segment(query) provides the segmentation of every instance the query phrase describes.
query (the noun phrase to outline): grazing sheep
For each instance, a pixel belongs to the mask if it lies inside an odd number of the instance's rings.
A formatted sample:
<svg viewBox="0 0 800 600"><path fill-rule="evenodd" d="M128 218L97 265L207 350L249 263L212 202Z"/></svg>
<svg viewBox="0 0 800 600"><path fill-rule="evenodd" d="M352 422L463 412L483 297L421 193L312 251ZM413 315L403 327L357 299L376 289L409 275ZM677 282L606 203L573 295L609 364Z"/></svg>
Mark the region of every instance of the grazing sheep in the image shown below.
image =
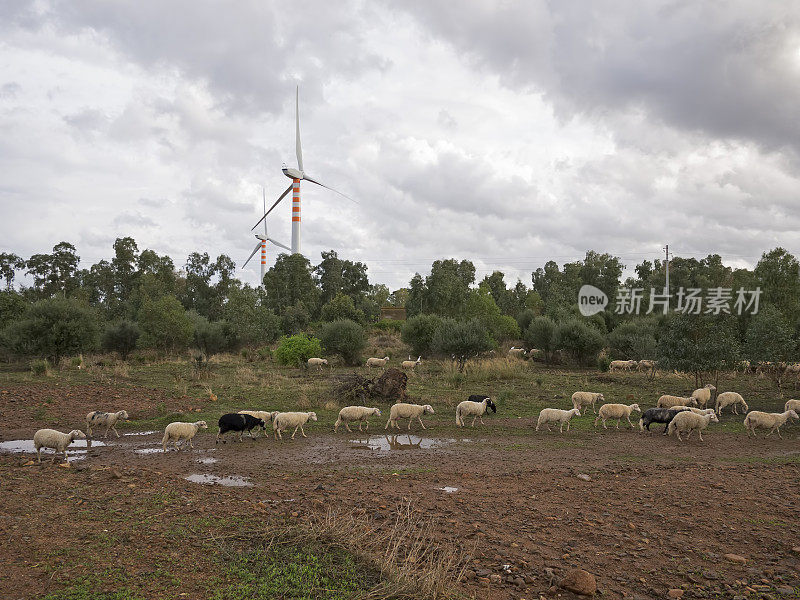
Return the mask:
<svg viewBox="0 0 800 600"><path fill-rule="evenodd" d="M495 413L497 412L495 403L488 396L476 395L471 395L468 400L462 402L457 406L455 415L456 417L456 424L461 427L465 425L464 420L464 416L473 416L471 427L474 427L475 419L480 419L481 424L484 424L482 420L482 415L486 413L487 409L491 409Z"/></svg>
<svg viewBox="0 0 800 600"><path fill-rule="evenodd" d="M631 429L633 429L633 425L629 418L633 410L641 412L639 405L635 403L630 405L618 404L605 404L600 407L598 415L595 420L594 425L596 428L601 418L602 420L604 429L607 429L606 422L609 419L617 419L617 423L616 428L619 429L621 418L626 418L629 424Z"/></svg>
<svg viewBox="0 0 800 600"><path fill-rule="evenodd" d="M426 429L420 417L425 414L435 414L434 410L431 405L421 405L406 403L397 403L391 406L389 419L387 422L384 429L387 429L391 423L392 428L400 428L397 422L399 418L409 418L408 429L410 431L412 419L416 418L419 422L423 429Z"/></svg>
<svg viewBox="0 0 800 600"><path fill-rule="evenodd" d="M680 397L669 395L663 395L658 399L656 407L659 408L670 408L678 406L697 406L697 400L692 397Z"/></svg>
<svg viewBox="0 0 800 600"><path fill-rule="evenodd" d="M344 423L347 431L352 432L349 426L349 422L359 421L359 431L362 431L362 422L366 423L367 431L369 427L368 417L373 415L378 416L382 415L381 409L362 406L348 406L341 409L334 427L334 432L336 433L340 424Z"/></svg>
<svg viewBox="0 0 800 600"><path fill-rule="evenodd" d="M376 358L372 357L367 359L366 364L367 367L385 367L389 360L391 359L387 356L382 359L380 358Z"/></svg>
<svg viewBox="0 0 800 600"><path fill-rule="evenodd" d="M516 357L518 358L525 357L527 353L526 352L524 348L516 348L513 346L509 349L508 353L508 357Z"/></svg>
<svg viewBox="0 0 800 600"><path fill-rule="evenodd" d="M40 452L41 448L50 448L55 450L53 461L55 463L56 457L59 453L63 453L65 462L69 462L66 452L66 448L76 439L86 439L86 435L81 430L73 430L68 433L64 433L51 429L40 429L34 433L33 440L37 455L37 462L41 464L41 456Z"/></svg>
<svg viewBox="0 0 800 600"><path fill-rule="evenodd" d="M109 430L114 430L118 439L120 435L115 427L116 423L120 420L127 420L130 415L124 410L112 413L108 413L99 411L92 411L86 415L86 437L92 437L92 427L98 428L105 425L104 438L107 438Z"/></svg>
<svg viewBox="0 0 800 600"><path fill-rule="evenodd" d="M595 405L596 401L604 402L604 395L601 393L579 391L572 394L572 398L573 408L583 410L584 405L585 406L591 405L594 413L596 414Z"/></svg>
<svg viewBox="0 0 800 600"><path fill-rule="evenodd" d="M315 365L320 371L324 365L327 367L328 363L327 359L318 358L316 357L312 357L307 360L307 364L309 368Z"/></svg>
<svg viewBox="0 0 800 600"><path fill-rule="evenodd" d="M782 440L780 432L780 427L785 424L787 420L800 418L795 410L790 409L782 413L768 413L760 411L751 411L745 416L744 424L747 429L748 436L752 433L754 438L756 435L755 428L770 428L770 431L766 434L765 438L775 431Z"/></svg>
<svg viewBox="0 0 800 600"><path fill-rule="evenodd" d="M748 406L743 398L739 393L733 392L723 392L717 396L716 403L716 414L720 416L722 411L725 407L732 406L734 414L738 414L737 406L741 404L746 414L749 409Z"/></svg>
<svg viewBox="0 0 800 600"><path fill-rule="evenodd" d="M312 412L280 412L273 417L273 428L275 439L282 439L282 431L291 427L295 428L291 437L293 440L299 427L302 437L307 437L304 431L303 425L309 421L318 421L316 413Z"/></svg>
<svg viewBox="0 0 800 600"><path fill-rule="evenodd" d="M550 423L560 423L560 433L563 433L563 427L566 422L568 432L570 427L570 421L573 416L580 416L581 414L580 410L576 408L569 410L565 410L553 408L544 408L539 414L535 431L539 431L540 425L547 425L548 431L551 431L550 427Z"/></svg>
<svg viewBox="0 0 800 600"><path fill-rule="evenodd" d="M663 435L667 435L667 427L674 417L680 412L688 409L688 407L676 407L672 408L655 408L647 409L642 415L639 422L639 426L641 431L647 430L649 432L651 423L663 423L665 426L663 431Z"/></svg>
<svg viewBox="0 0 800 600"><path fill-rule="evenodd" d="M419 364L421 364L421 357L420 355L416 361L411 360L409 356L409 360L405 361L404 360L401 364L402 368L413 369Z"/></svg>
<svg viewBox="0 0 800 600"><path fill-rule="evenodd" d="M656 366L656 361L644 359L639 361L638 360L637 371L643 371L650 372L655 370Z"/></svg>
<svg viewBox="0 0 800 600"><path fill-rule="evenodd" d="M262 432L266 432L266 424L271 422L274 416L279 411L270 411L248 410L242 410L237 412L240 414L246 414L258 419L260 419L264 422L264 426L260 427ZM250 430L249 435L251 438L255 436L252 435L252 430ZM257 432L255 437L258 437L258 432Z"/></svg>
<svg viewBox="0 0 800 600"><path fill-rule="evenodd" d="M614 360L609 365L609 371L630 371L638 367L638 362L634 360Z"/></svg>
<svg viewBox="0 0 800 600"><path fill-rule="evenodd" d="M800 413L800 400L790 399L785 404L784 410L787 411L791 410L795 410L796 412Z"/></svg>
<svg viewBox="0 0 800 600"><path fill-rule="evenodd" d="M697 389L692 392L691 397L695 398L700 408L706 408L707 404L713 397L714 392L716 392L716 388L713 384L708 384L701 388Z"/></svg>
<svg viewBox="0 0 800 600"><path fill-rule="evenodd" d="M219 430L215 440L215 444L220 442L225 443L225 441L222 437L225 433L232 432L238 433L238 441L242 442L242 433L247 430L252 439L252 428L257 427L265 428L265 423L263 419L255 417L247 413L240 414L238 413L228 413L221 416L218 422Z"/></svg>
<svg viewBox="0 0 800 600"><path fill-rule="evenodd" d="M174 422L167 425L162 441L163 452L167 452L167 443L173 442L176 450L179 450L178 441L188 441L190 448L193 448L192 439L200 429L207 429L207 425L206 421L198 421L193 423L183 422Z"/></svg>
<svg viewBox="0 0 800 600"><path fill-rule="evenodd" d="M701 442L703 441L702 434L702 430L706 428L710 422L718 423L719 421L715 413L711 413L704 415L700 415L696 414L691 411L679 411L668 425L668 435L675 433L679 440L683 441L680 434L688 432L687 441L693 431L697 431Z"/></svg>

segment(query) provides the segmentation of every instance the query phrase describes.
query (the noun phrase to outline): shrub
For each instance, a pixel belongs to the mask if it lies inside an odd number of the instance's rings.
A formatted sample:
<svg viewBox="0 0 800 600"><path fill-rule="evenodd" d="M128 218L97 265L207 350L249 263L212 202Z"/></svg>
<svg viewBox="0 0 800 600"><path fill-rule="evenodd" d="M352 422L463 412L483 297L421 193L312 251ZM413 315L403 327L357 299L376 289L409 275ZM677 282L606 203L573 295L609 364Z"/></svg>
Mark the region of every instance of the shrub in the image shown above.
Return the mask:
<svg viewBox="0 0 800 600"><path fill-rule="evenodd" d="M609 356L604 355L600 355L597 360L597 364L598 368L601 372L608 372L610 367L611 359Z"/></svg>
<svg viewBox="0 0 800 600"><path fill-rule="evenodd" d="M48 360L44 359L42 360L35 360L31 362L31 370L33 374L38 376L42 376L47 374L49 370L49 365Z"/></svg>
<svg viewBox="0 0 800 600"><path fill-rule="evenodd" d="M446 355L454 355L458 363L459 372L462 372L468 358L475 355L493 348L494 344L485 326L477 318L466 322L458 322L452 319L444 319L436 331L432 343L432 350L436 353Z"/></svg>
<svg viewBox="0 0 800 600"><path fill-rule="evenodd" d="M139 311L138 321L142 334L139 342L142 347L151 348L167 352L185 349L191 341L193 332L193 324L180 302L175 296L168 295L154 301L145 299Z"/></svg>
<svg viewBox="0 0 800 600"><path fill-rule="evenodd" d="M364 330L359 324L351 320L344 319L328 323L321 328L320 335L322 345L327 353L340 355L348 366L360 364L362 352L366 344Z"/></svg>
<svg viewBox="0 0 800 600"><path fill-rule="evenodd" d="M104 350L111 352L117 352L123 360L127 360L128 355L134 350L141 333L137 323L124 320L117 323L109 325L105 330L102 341L102 346Z"/></svg>
<svg viewBox="0 0 800 600"><path fill-rule="evenodd" d="M55 298L40 301L30 306L21 318L11 323L5 331L5 340L11 350L18 354L34 356L50 359L52 365L57 365L62 357L94 350L97 346L99 331L97 314L93 310L78 300L67 298Z"/></svg>
<svg viewBox="0 0 800 600"><path fill-rule="evenodd" d="M430 355L433 351L433 339L436 332L443 322L442 318L436 315L428 314L423 314L408 319L402 327L401 334L401 338L403 342L411 347L413 353L417 355Z"/></svg>
<svg viewBox="0 0 800 600"><path fill-rule="evenodd" d="M655 335L656 325L654 321L641 319L626 322L615 328L608 336L608 342L610 350L610 356L616 359L648 359L656 355L656 342Z"/></svg>
<svg viewBox="0 0 800 600"><path fill-rule="evenodd" d="M544 354L545 360L549 362L552 357L552 353L555 348L555 337L556 325L554 321L548 317L541 316L535 318L524 332L523 337L529 348L541 350Z"/></svg>
<svg viewBox="0 0 800 600"><path fill-rule="evenodd" d="M282 337L274 354L276 360L279 364L286 365L301 366L305 364L309 358L318 356L322 353L320 340L314 337L310 337L303 333L295 335Z"/></svg>
<svg viewBox="0 0 800 600"><path fill-rule="evenodd" d="M203 352L206 357L222 352L235 350L239 344L238 336L231 325L225 321L210 322L202 317L196 321L194 333L194 343L195 347Z"/></svg>
<svg viewBox="0 0 800 600"><path fill-rule="evenodd" d="M537 318L537 314L535 310L529 308L524 310L519 314L517 318L517 322L521 331L525 332L533 321Z"/></svg>
<svg viewBox="0 0 800 600"><path fill-rule="evenodd" d="M301 332L310 323L311 317L309 313L302 302L298 302L294 305L286 308L281 318L281 324L283 332L287 335L293 335Z"/></svg>
<svg viewBox="0 0 800 600"><path fill-rule="evenodd" d="M576 319L572 319L557 325L555 336L555 344L557 348L570 352L577 364L586 365L594 360L604 345L604 339L597 329Z"/></svg>
<svg viewBox="0 0 800 600"><path fill-rule="evenodd" d="M365 316L363 312L355 307L354 303L352 298L340 292L322 307L320 317L322 321L329 322L340 320L349 320L357 323L361 323L365 322Z"/></svg>
<svg viewBox="0 0 800 600"><path fill-rule="evenodd" d="M404 321L393 319L384 319L377 322L374 326L378 329L382 331L393 331L399 333L401 333L404 325Z"/></svg>

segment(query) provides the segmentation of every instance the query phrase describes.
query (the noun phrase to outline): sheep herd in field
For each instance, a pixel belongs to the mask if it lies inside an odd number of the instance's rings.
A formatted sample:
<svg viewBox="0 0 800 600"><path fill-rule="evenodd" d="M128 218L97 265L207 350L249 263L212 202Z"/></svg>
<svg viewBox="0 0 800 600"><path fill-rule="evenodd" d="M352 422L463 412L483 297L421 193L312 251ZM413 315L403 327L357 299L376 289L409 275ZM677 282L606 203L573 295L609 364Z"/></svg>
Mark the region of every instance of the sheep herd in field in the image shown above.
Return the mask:
<svg viewBox="0 0 800 600"><path fill-rule="evenodd" d="M780 428L789 421L800 418L800 400L787 400L782 413L751 411L742 395L731 390L716 394L716 387L710 384L695 390L688 396L662 395L657 399L655 407L642 410L639 404L606 403L604 393L578 390L571 395L572 408L547 407L540 411L535 426L537 433L543 426L550 432L552 425L558 425L559 434L569 430L572 419L586 414L590 406L595 415L594 428L601 424L608 430L607 421L616 421L617 430L624 419L633 430L632 413L641 413L638 423L640 432L649 431L652 423L664 424L663 435L675 435L678 440L689 439L694 432L702 443L702 432L712 423L718 423L724 409L738 416L740 408L745 417L744 424L748 436L756 437L756 429L768 429L767 437L775 432L782 440ZM252 410L242 410L236 413L226 413L219 418L215 443L225 443L227 434L234 434L241 443L244 431L254 440L271 425L275 440L283 440L283 432L293 428L292 440L298 431L305 437L304 424L318 420L315 412L291 412ZM55 450L54 461L58 454L66 455L66 449L76 439L91 439L94 430L102 430L105 438L111 430L120 438L116 425L130 417L125 410L114 412L91 411L85 417L86 433L76 430L65 433L50 429L40 429L35 434L33 440L39 464L41 447ZM474 427L477 419L483 425L482 417L490 411L496 413L497 406L490 396L477 394L459 403L455 410L455 424L462 428L472 416L470 425ZM171 423L165 428L161 446L166 453L170 444L177 450L182 446L194 447L192 441L200 430L209 428L206 421ZM435 413L433 406L400 402L390 406L389 417L384 428L400 429L400 419L408 419L408 431L415 420L425 429L422 416ZM336 433L342 424L351 433L350 424L358 421L358 430L362 432L362 424L369 430L369 416L382 417L380 408L363 406L346 406L340 410L333 426ZM611 361L610 371L654 370L656 366L655 361ZM385 367L389 361L388 357L367 359L366 366ZM310 358L307 365L321 368L328 363L324 358ZM421 357L401 363L404 368L412 369L421 363ZM526 355L525 349L511 347L509 356L521 357Z"/></svg>

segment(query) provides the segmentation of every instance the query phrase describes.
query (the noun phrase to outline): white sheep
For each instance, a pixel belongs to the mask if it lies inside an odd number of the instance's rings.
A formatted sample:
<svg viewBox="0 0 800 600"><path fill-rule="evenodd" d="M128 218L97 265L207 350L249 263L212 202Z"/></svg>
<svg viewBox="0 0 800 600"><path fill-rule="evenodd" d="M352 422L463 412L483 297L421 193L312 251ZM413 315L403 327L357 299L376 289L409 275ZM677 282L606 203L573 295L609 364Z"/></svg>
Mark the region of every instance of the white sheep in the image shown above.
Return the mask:
<svg viewBox="0 0 800 600"><path fill-rule="evenodd" d="M719 421L715 413L711 413L704 415L700 415L690 411L681 411L673 418L668 427L668 435L675 433L680 441L683 441L680 434L688 432L687 441L693 431L697 431L701 442L703 441L702 434L702 430L706 428L710 422L718 423Z"/></svg>
<svg viewBox="0 0 800 600"><path fill-rule="evenodd" d="M68 433L64 433L51 429L40 429L34 433L33 440L37 455L37 461L41 464L41 456L40 452L41 448L50 448L55 450L53 461L55 463L56 457L59 453L63 453L65 462L69 462L66 452L66 448L76 439L86 439L86 435L81 430L73 430Z"/></svg>
<svg viewBox="0 0 800 600"><path fill-rule="evenodd" d="M697 400L692 397L681 397L669 395L663 395L659 397L656 406L658 408L671 408L681 406L697 406Z"/></svg>
<svg viewBox="0 0 800 600"><path fill-rule="evenodd" d="M390 424L394 428L401 429L397 422L401 418L409 418L408 429L410 431L412 419L416 418L419 422L423 429L426 429L420 417L425 414L435 414L434 410L431 405L421 405L406 403L398 403L391 406L389 419L386 424L384 429L388 428Z"/></svg>
<svg viewBox="0 0 800 600"><path fill-rule="evenodd" d="M700 409L700 408L684 406L676 406L671 408L672 410L685 411L689 411L695 414L701 415L705 415L715 413L715 409L711 408Z"/></svg>
<svg viewBox="0 0 800 600"><path fill-rule="evenodd" d="M380 409L376 408L361 406L348 406L341 409L334 427L334 432L338 432L338 428L343 422L350 433L352 431L349 426L349 422L359 421L359 431L362 431L362 422L366 422L366 428L368 431L369 425L368 418L373 415L378 416L382 416Z"/></svg>
<svg viewBox="0 0 800 600"><path fill-rule="evenodd" d="M560 433L563 433L563 427L566 422L568 432L570 427L570 421L573 416L580 416L581 414L580 410L576 408L569 410L565 410L553 408L544 408L539 414L535 431L539 431L540 425L547 425L548 431L551 431L550 427L550 423L560 423Z"/></svg>
<svg viewBox="0 0 800 600"><path fill-rule="evenodd" d="M600 393L581 391L573 393L572 398L573 408L583 410L584 406L592 405L592 412L596 414L595 403L599 401L604 402L604 395Z"/></svg>
<svg viewBox="0 0 800 600"><path fill-rule="evenodd" d="M617 419L617 423L616 428L619 429L621 418L626 418L629 424L631 429L633 429L633 425L629 417L633 411L641 412L639 405L635 403L630 405L618 404L604 404L600 407L598 415L595 420L594 425L596 428L601 418L602 420L604 429L607 429L606 421L609 419Z"/></svg>
<svg viewBox="0 0 800 600"><path fill-rule="evenodd" d="M713 396L713 393L716 392L716 388L713 384L708 384L701 388L697 389L692 392L691 397L696 398L699 408L705 408Z"/></svg>
<svg viewBox="0 0 800 600"><path fill-rule="evenodd" d="M163 452L167 452L167 443L173 442L176 450L179 450L178 441L188 441L190 448L193 448L192 439L200 429L207 429L207 425L206 421L198 421L193 423L185 422L174 422L167 425L162 441Z"/></svg>
<svg viewBox="0 0 800 600"><path fill-rule="evenodd" d="M509 349L508 354L508 356L512 357L518 357L516 358L524 357L527 355L526 350L523 348L517 348L513 346Z"/></svg>
<svg viewBox="0 0 800 600"><path fill-rule="evenodd" d="M781 440L780 427L785 424L787 420L800 418L795 410L789 409L782 413L768 413L760 411L750 411L745 418L744 423L747 430L748 436L752 433L754 438L756 435L755 428L771 428L765 437L768 437L771 433L776 432Z"/></svg>
<svg viewBox="0 0 800 600"><path fill-rule="evenodd" d="M638 361L637 370L640 371L651 371L655 370L656 366L656 362L652 360L643 359L643 360Z"/></svg>
<svg viewBox="0 0 800 600"><path fill-rule="evenodd" d="M324 365L327 367L328 363L327 359L312 357L307 360L307 364L309 368L315 365L320 371Z"/></svg>
<svg viewBox="0 0 800 600"><path fill-rule="evenodd" d="M92 437L92 427L98 428L105 425L104 439L107 437L109 430L114 430L118 439L120 435L115 427L116 423L120 420L126 420L130 417L125 410L109 413L98 411L92 411L86 415L86 436Z"/></svg>
<svg viewBox="0 0 800 600"><path fill-rule="evenodd" d="M267 423L271 422L273 418L279 411L270 411L248 410L242 410L237 412L240 414L246 414L258 419L262 419L266 425ZM251 429L248 433L251 438L253 438L252 431ZM262 427L262 431L266 432L266 429ZM258 431L255 437L258 438Z"/></svg>
<svg viewBox="0 0 800 600"><path fill-rule="evenodd" d="M800 413L800 400L790 399L785 404L784 410L787 411L791 410L795 410L796 412Z"/></svg>
<svg viewBox="0 0 800 600"><path fill-rule="evenodd" d="M721 415L722 410L726 407L733 406L733 412L738 415L737 405L741 404L746 414L749 409L748 406L743 398L739 393L733 392L723 392L717 396L716 403L716 411L717 415Z"/></svg>
<svg viewBox="0 0 800 600"><path fill-rule="evenodd" d="M615 371L619 370L624 371L630 371L638 367L638 363L634 360L614 360L609 365L609 371Z"/></svg>
<svg viewBox="0 0 800 600"><path fill-rule="evenodd" d="M387 356L382 359L380 358L376 358L372 357L367 359L366 364L367 367L385 367L389 360L391 359Z"/></svg>
<svg viewBox="0 0 800 600"><path fill-rule="evenodd" d="M409 369L413 369L419 364L421 364L421 357L420 355L416 361L411 360L409 356L409 360L405 361L404 360L401 364L402 368Z"/></svg>
<svg viewBox="0 0 800 600"><path fill-rule="evenodd" d="M291 427L295 428L291 437L293 440L299 427L302 437L307 437L302 426L309 421L318 421L317 416L315 412L280 412L273 416L273 425L274 435L276 439L282 439L282 431Z"/></svg>
<svg viewBox="0 0 800 600"><path fill-rule="evenodd" d="M481 424L483 425L482 416L489 409L496 413L496 406L489 396L485 396L482 400L478 401L479 395L473 395L467 400L463 401L457 406L455 414L456 424L461 427L465 426L464 416L474 416L471 425L473 428L476 419L480 419Z"/></svg>

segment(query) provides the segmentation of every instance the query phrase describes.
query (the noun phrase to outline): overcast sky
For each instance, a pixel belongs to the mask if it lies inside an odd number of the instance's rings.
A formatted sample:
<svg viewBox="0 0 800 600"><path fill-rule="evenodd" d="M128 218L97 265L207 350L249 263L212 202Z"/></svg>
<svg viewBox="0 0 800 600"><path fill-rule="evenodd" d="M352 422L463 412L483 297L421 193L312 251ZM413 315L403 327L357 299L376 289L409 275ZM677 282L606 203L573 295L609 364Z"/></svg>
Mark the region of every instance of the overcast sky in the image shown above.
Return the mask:
<svg viewBox="0 0 800 600"><path fill-rule="evenodd" d="M488 1L211 2L199 0L39 1L0 1L0 250L30 256L64 240L75 244L85 266L111 256L114 238L130 235L144 248L171 255L179 267L190 252L226 253L241 265L256 241L249 229L261 215L261 185L271 201L289 184L280 164L294 165L294 92L299 82L304 168L314 177L358 200L358 205L312 184L303 184L302 252L316 264L323 249L336 249L342 257L367 262L371 281L399 288L438 257L472 258L480 278L498 268L530 285L530 272L550 258L560 263L581 258L590 249L615 253L628 266L662 256L665 242L680 256L720 253L728 264L752 266L764 251L780 245L800 254L800 1ZM289 246L291 206L287 199L269 218L269 233ZM259 266L255 259L239 275L256 284Z"/></svg>

